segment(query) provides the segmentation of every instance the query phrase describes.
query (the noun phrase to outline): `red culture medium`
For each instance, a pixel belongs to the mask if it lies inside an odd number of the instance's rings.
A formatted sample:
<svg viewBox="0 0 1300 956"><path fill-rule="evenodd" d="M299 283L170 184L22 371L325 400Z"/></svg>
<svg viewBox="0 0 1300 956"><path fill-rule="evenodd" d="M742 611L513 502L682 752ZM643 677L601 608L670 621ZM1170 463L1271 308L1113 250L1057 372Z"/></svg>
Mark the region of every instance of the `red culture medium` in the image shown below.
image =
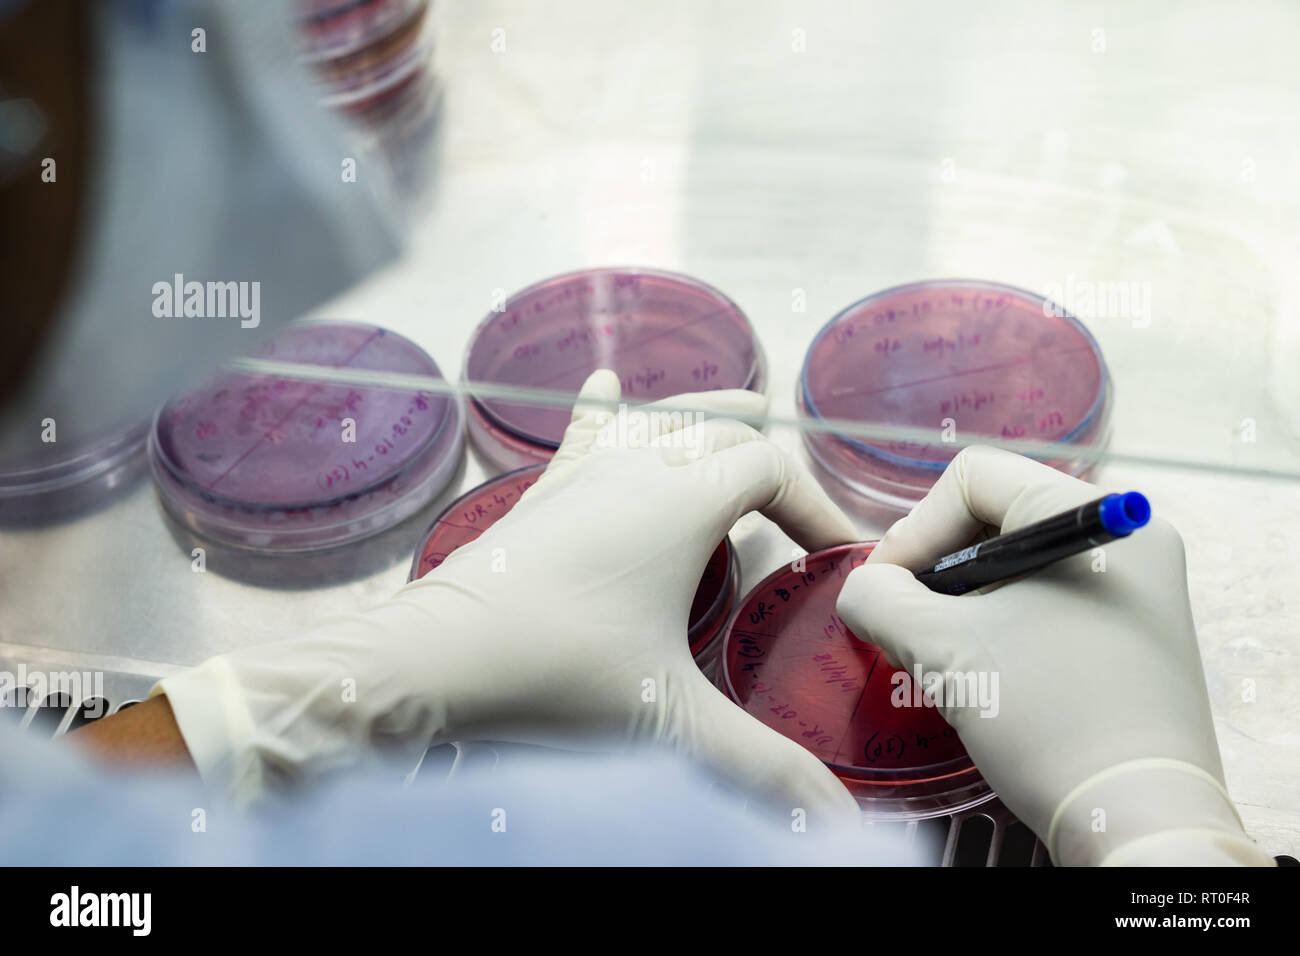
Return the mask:
<svg viewBox="0 0 1300 956"><path fill-rule="evenodd" d="M729 697L750 714L815 754L843 781L867 813L895 819L917 819L955 812L992 799L993 793L974 766L957 735L934 707L921 705L910 676L892 667L877 646L858 640L834 611L842 581L870 555L874 543L843 545L806 556L801 569L786 565L761 582L738 604L726 628L716 682ZM907 701L907 706L894 706L894 697Z"/></svg>

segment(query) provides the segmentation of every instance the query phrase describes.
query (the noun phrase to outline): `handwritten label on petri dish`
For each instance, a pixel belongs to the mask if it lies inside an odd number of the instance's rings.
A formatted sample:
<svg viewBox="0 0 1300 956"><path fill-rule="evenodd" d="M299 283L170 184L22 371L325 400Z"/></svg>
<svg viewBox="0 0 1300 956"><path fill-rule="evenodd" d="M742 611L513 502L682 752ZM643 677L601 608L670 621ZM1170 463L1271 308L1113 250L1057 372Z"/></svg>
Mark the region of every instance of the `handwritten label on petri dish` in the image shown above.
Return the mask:
<svg viewBox="0 0 1300 956"><path fill-rule="evenodd" d="M737 308L714 291L688 278L661 273L594 270L551 279L514 296L500 314L489 316L472 341L465 369L468 382L576 392L591 372L605 366L619 375L625 398L648 401L684 392L710 389L760 387L758 377L761 367L751 327ZM569 420L569 409L484 397L478 404L504 429L530 441L558 443Z"/></svg>
<svg viewBox="0 0 1300 956"><path fill-rule="evenodd" d="M1095 344L1079 324L1065 316L1045 315L1042 300L1016 290L983 288L981 283L921 283L886 292L846 311L823 330L810 349L805 368L806 401L810 414L826 418L910 426L938 431L949 421L960 435L1055 442L1081 436L1098 411L1104 388L1104 370ZM931 443L896 441L862 443L921 461L944 462L954 455L954 446L938 440Z"/></svg>
<svg viewBox="0 0 1300 956"><path fill-rule="evenodd" d="M452 552L476 539L514 507L525 492L534 485L544 470L544 466L536 466L518 472L501 476L475 488L450 505L435 521L422 544L415 577L421 577L442 564Z"/></svg>
<svg viewBox="0 0 1300 956"><path fill-rule="evenodd" d="M435 412L434 396L421 390L411 397L405 412L392 422L387 434L381 430L378 434L379 439L371 447L338 462L329 470L318 475L317 483L323 490L332 490L353 480L353 476L365 476L377 462L383 462L388 455L401 456L413 441L422 439L421 426L430 415L443 413L441 407ZM316 427L321 428L341 422L341 417L331 420L321 416ZM336 412L337 416L344 416L347 411L355 412L360 405L360 400L355 404L346 406L345 410Z"/></svg>
<svg viewBox="0 0 1300 956"><path fill-rule="evenodd" d="M331 384L227 372L201 388L168 403L160 417L157 439L172 473L204 495L247 506L277 508L319 507L384 485L430 447L448 416L449 400L429 393ZM277 360L435 376L439 374L431 359L413 343L379 328L345 323L323 323L290 327L262 352Z"/></svg>
<svg viewBox="0 0 1300 956"><path fill-rule="evenodd" d="M740 608L723 652L724 679L733 697L753 716L806 747L827 763L857 771L916 771L965 757L960 741L935 708L915 705L911 676L890 666L879 649L856 638L833 610L843 578L869 555L869 546L847 546L808 558L804 570L782 569L752 592Z"/></svg>

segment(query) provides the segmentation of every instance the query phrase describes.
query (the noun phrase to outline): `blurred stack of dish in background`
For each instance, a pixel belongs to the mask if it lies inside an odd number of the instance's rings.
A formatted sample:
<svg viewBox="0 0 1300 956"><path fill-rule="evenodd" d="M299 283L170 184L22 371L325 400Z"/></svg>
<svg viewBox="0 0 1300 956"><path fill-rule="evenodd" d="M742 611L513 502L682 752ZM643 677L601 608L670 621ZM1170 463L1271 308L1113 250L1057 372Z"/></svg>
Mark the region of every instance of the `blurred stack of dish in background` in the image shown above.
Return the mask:
<svg viewBox="0 0 1300 956"><path fill-rule="evenodd" d="M428 185L429 160L441 90L432 67L433 46L431 4L426 0L297 0L303 63L308 66L320 87L321 103L345 118L363 152L384 162L394 185L405 196Z"/></svg>

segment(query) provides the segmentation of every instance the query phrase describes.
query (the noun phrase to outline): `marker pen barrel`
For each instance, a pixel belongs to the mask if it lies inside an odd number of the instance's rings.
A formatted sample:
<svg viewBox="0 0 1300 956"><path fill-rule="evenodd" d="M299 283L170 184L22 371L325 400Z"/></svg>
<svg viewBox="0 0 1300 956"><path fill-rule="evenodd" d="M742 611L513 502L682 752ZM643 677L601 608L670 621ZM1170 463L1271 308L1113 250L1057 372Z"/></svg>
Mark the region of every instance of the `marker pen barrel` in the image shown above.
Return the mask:
<svg viewBox="0 0 1300 956"><path fill-rule="evenodd" d="M1012 532L994 537L942 558L930 569L917 573L916 578L935 592L956 595L1037 569L1059 560L1128 535L1148 523L1151 513L1149 501L1137 491L1108 495Z"/></svg>

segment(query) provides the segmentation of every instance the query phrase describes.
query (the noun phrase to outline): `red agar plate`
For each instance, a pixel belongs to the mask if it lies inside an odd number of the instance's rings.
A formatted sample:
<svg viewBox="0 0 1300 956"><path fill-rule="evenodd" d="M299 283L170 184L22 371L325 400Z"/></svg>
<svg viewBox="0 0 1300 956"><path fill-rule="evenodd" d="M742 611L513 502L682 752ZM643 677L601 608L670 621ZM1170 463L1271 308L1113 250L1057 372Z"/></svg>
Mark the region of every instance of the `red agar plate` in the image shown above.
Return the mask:
<svg viewBox="0 0 1300 956"><path fill-rule="evenodd" d="M907 701L914 701L911 677L891 666L876 646L858 640L834 611L841 584L852 569L864 563L875 543L842 545L807 556L803 571L786 566L766 578L737 606L726 629L717 681L726 694L754 717L813 752L844 782L867 813L893 819L916 819L956 812L991 799L993 793L972 763L957 735L935 708L927 706L895 706L895 674L900 674Z"/></svg>

